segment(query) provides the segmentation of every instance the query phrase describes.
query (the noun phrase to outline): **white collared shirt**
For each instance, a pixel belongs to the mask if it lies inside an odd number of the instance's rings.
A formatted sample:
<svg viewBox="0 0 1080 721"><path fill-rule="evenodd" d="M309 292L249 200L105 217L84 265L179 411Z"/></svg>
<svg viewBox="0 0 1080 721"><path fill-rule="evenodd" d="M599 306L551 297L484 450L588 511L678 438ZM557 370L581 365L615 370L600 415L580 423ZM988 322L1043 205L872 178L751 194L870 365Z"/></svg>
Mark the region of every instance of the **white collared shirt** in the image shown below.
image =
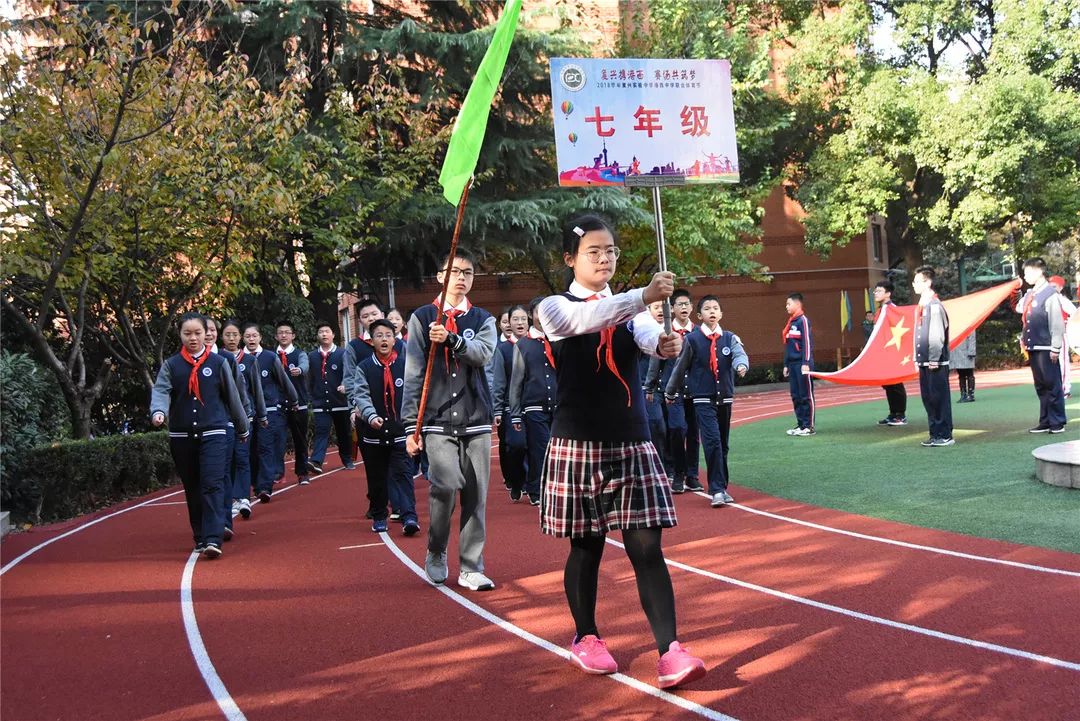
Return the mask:
<svg viewBox="0 0 1080 721"><path fill-rule="evenodd" d="M293 344L289 344L291 345L286 348L281 347L283 346L278 345L277 352L283 352L289 354L293 352L295 348Z"/></svg>
<svg viewBox="0 0 1080 721"><path fill-rule="evenodd" d="M528 333L528 337L535 339L540 339L545 337L545 334L538 329L534 326L530 326Z"/></svg>
<svg viewBox="0 0 1080 721"><path fill-rule="evenodd" d="M686 321L686 325L684 326L679 325L679 320L672 318L672 329L676 331L681 331L685 330L687 333L693 330L694 326L693 322L689 320Z"/></svg>
<svg viewBox="0 0 1080 721"><path fill-rule="evenodd" d="M554 342L575 336L598 332L606 328L632 321L631 328L639 348L646 354L655 356L658 341L663 329L647 311L643 299L644 289L640 288L613 295L608 285L599 291L593 291L574 281L569 288L570 294L582 300L598 294L601 299L595 302L574 302L561 295L551 296L542 301L537 310L540 315L540 323L550 341Z"/></svg>
<svg viewBox="0 0 1080 721"><path fill-rule="evenodd" d="M708 326L703 323L700 327L701 332L707 336L714 334L722 334L722 328L718 323L713 330L708 327Z"/></svg>
<svg viewBox="0 0 1080 721"><path fill-rule="evenodd" d="M337 350L336 344L332 344L328 350L324 350L320 345L319 352L324 355L328 355L332 353Z"/></svg>

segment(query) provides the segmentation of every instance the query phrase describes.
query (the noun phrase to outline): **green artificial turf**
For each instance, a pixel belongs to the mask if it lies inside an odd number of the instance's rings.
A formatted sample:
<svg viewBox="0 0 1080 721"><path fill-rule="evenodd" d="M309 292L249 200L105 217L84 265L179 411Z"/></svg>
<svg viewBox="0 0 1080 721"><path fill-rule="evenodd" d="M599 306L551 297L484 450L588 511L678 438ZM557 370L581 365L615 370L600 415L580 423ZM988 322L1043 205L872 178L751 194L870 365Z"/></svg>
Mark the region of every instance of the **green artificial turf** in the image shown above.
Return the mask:
<svg viewBox="0 0 1080 721"><path fill-rule="evenodd" d="M927 449L918 444L928 436L925 414L918 395L908 396L908 426L882 428L875 423L888 412L883 393L880 401L824 408L818 411L816 437L789 437L783 432L792 425L793 415L733 427L729 462L732 484L750 487L775 496L854 513L971 535L1080 553L1080 489L1054 488L1035 479L1032 450L1042 445L1080 438L1080 400L1074 397L1065 404L1071 420L1063 435L1029 434L1026 430L1037 422L1038 404L1033 388L1028 385L979 390L973 403L953 403L955 446Z"/></svg>

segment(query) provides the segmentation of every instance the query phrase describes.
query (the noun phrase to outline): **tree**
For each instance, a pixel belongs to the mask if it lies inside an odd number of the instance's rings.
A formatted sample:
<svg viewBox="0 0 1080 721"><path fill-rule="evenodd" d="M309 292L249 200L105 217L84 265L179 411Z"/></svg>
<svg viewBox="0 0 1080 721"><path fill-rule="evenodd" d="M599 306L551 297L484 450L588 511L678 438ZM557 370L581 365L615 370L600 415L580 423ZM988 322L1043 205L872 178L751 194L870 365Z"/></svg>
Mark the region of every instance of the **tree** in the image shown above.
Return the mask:
<svg viewBox="0 0 1080 721"><path fill-rule="evenodd" d="M1022 257L1075 234L1080 206L1080 133L1080 103L1078 99L1080 4L1032 0L872 0L877 22L892 26L897 53L886 57L862 45L831 101L837 118L818 148L795 166L796 196L810 215L806 220L808 245L822 252L864 230L868 214L884 215L890 244L910 269L922 263L928 250L955 255L983 244L1009 244L1013 257ZM845 23L853 23L861 36L867 36L875 19L857 3L840 2L837 11L804 28L798 40L807 47L827 46ZM794 89L816 99L811 90L817 68L797 53L788 67ZM945 63L950 51L964 59L961 65Z"/></svg>
<svg viewBox="0 0 1080 721"><path fill-rule="evenodd" d="M89 437L91 410L118 366L138 374L148 390L162 360L173 317L196 299L213 308L249 286L255 260L250 246L296 216L299 201L274 169L302 170L287 148L304 118L297 102L300 79L289 79L273 94L265 94L249 74L243 57L227 52L218 68L210 69L194 45L207 17L186 18L171 10L137 26L116 8L99 20L74 4L53 7L54 13L24 23L19 30L35 32L42 50L6 54L0 74L0 169L8 183L1 240L6 261L0 291L5 317L19 328L37 358L55 375L71 413L73 436Z"/></svg>

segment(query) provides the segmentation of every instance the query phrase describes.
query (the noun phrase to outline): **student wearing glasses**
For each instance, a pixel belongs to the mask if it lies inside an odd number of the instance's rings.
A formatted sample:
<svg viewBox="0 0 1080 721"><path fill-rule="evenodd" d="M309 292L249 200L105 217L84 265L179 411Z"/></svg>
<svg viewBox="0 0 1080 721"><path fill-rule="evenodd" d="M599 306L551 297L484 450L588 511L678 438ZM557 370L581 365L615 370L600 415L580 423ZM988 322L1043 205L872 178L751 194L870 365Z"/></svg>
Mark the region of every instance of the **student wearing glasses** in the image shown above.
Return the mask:
<svg viewBox="0 0 1080 721"><path fill-rule="evenodd" d="M658 680L660 688L670 688L703 677L705 664L677 642L674 592L661 547L662 530L677 524L670 486L650 436L643 391L636 376L640 353L670 358L677 356L683 340L677 333L663 334L663 329L646 311L647 304L670 297L674 289L672 273L657 273L647 287L613 295L609 285L619 254L612 225L598 216L587 213L570 221L564 234L564 261L575 277L566 293L546 298L537 308L540 324L550 339L557 378L557 401L542 479L541 530L548 535L569 538L570 550L564 573L564 586L576 631L571 647L571 660L587 674L615 673L618 667L599 631L595 616L600 565L610 531L621 531L622 543L634 569L638 593L659 651Z"/></svg>
<svg viewBox="0 0 1080 721"><path fill-rule="evenodd" d="M483 553L486 537L485 511L490 471L492 404L485 368L493 356L498 334L494 318L486 311L471 304L467 297L474 280L474 260L468 251L459 250L452 265L436 274L439 284L444 282L446 273L451 274L445 295L416 310L410 318L401 415L405 426L407 452L413 456L426 449L429 465L429 530L425 571L432 584L443 584L448 577L447 552L452 514L460 494L459 575L457 585L475 591L493 590L495 583L485 575ZM435 355L428 387L428 398L423 418L417 417L429 351ZM445 312L444 321L436 323L440 305ZM414 437L417 427L420 431L419 441Z"/></svg>

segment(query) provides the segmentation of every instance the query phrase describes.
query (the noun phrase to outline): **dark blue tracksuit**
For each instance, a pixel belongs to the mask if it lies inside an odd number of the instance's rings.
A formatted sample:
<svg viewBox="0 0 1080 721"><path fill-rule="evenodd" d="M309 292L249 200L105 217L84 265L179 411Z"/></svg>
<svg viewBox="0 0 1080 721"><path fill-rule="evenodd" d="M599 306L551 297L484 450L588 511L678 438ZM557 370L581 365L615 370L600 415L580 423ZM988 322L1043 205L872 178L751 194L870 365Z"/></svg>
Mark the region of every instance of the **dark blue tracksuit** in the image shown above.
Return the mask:
<svg viewBox="0 0 1080 721"><path fill-rule="evenodd" d="M662 363L661 359L643 354L639 361L639 378L642 388L646 395L646 408L653 444L661 458L666 474L670 480L674 480L674 469L667 436L668 431L664 408L665 404L662 391L657 386L657 378L653 377L653 363ZM656 366L656 377L660 375L661 365ZM671 369L667 366L663 366L667 371ZM652 401L647 400L651 395Z"/></svg>
<svg viewBox="0 0 1080 721"><path fill-rule="evenodd" d="M509 391L514 353L517 341L501 341L496 346L492 361L493 380L492 389L493 413L500 420L497 429L499 463L506 487L519 492L526 483L527 472L526 468L527 454L525 432L514 429L511 422Z"/></svg>
<svg viewBox="0 0 1080 721"><path fill-rule="evenodd" d="M736 368L750 365L739 336L716 327L714 338L705 327L700 325L684 338L683 349L672 372L672 378L685 377L685 393L692 401L705 454L708 479L708 492L712 495L726 490L729 482L728 459L731 415L735 391L734 376ZM673 399L680 389L678 381L670 379L664 393Z"/></svg>
<svg viewBox="0 0 1080 721"><path fill-rule="evenodd" d="M551 423L556 406L557 392L556 370L547 354L550 350L541 338L527 337L518 341L513 350L513 362L509 387L509 417L511 425L522 427L524 432L528 462L525 490L532 500L540 499L542 474L551 430Z"/></svg>
<svg viewBox="0 0 1080 721"><path fill-rule="evenodd" d="M789 388L795 412L798 428L814 430L816 419L816 406L814 398L813 382L811 376L802 372L802 366L806 365L813 371L813 345L809 320L800 312L791 322L785 334L785 366L788 370Z"/></svg>
<svg viewBox="0 0 1080 721"><path fill-rule="evenodd" d="M357 383L351 391L353 403L359 413L358 425L364 430L360 442L360 452L363 458L368 487L368 497L373 520L384 520L388 517L387 504L401 513L403 523L417 522L413 477L413 465L405 450L406 434L401 416L406 358L406 352L400 352L389 367L392 383L390 388L385 383L385 367L375 353L359 364L356 377ZM381 429L374 429L369 422L376 417L384 420Z"/></svg>
<svg viewBox="0 0 1080 721"><path fill-rule="evenodd" d="M1058 325L1061 318L1060 304L1053 302L1057 297L1056 289L1047 283L1037 290L1033 288L1021 299L1019 306L1023 319L1022 342L1027 350L1035 388L1040 405L1038 428L1055 429L1063 427L1067 423L1061 374L1061 363L1068 363L1068 349L1060 345L1061 330L1051 329L1051 324ZM1058 341L1059 359L1053 362L1049 357L1054 350L1055 336Z"/></svg>
<svg viewBox="0 0 1080 721"><path fill-rule="evenodd" d="M951 399L948 382L950 361L949 346L949 323L947 314L940 300L935 295L927 305L919 305L916 310L916 322L914 332L915 362L919 369L920 391L928 419L929 435L931 439L952 439L953 425L951 409ZM937 368L930 368L931 363L937 364Z"/></svg>
<svg viewBox="0 0 1080 721"><path fill-rule="evenodd" d="M267 419L267 412L260 378L255 358L241 348L234 356L237 368L244 381L245 390L252 405L253 416L249 416L249 423L251 430L251 440L247 443L234 443L232 486L230 497L234 499L245 499L250 497L254 479L251 457L251 449L256 445L256 437L261 426ZM228 521L231 525L231 513Z"/></svg>
<svg viewBox="0 0 1080 721"><path fill-rule="evenodd" d="M315 426L311 461L321 465L325 459L332 425L335 431L340 458L345 466L353 462L353 451L349 403L345 393L338 390L344 383L344 366L345 350L335 346L325 356L320 349L308 353L309 365L309 393Z"/></svg>
<svg viewBox="0 0 1080 721"><path fill-rule="evenodd" d="M284 458L286 442L287 422L285 417L286 405L295 405L298 399L294 388L276 354L263 348L255 357L256 368L261 382L266 406L268 427L256 429L255 438L256 455L252 463L252 475L256 493L271 492L274 482L285 475Z"/></svg>
<svg viewBox="0 0 1080 721"><path fill-rule="evenodd" d="M160 413L167 417L171 454L184 487L190 523L195 543L221 545L225 526L225 515L223 502L228 450L227 445L227 429L231 420L243 441L247 439L249 431L247 416L236 387L233 367L222 357L205 348L206 357L197 374L200 400L188 387L193 366L179 353L166 360L159 372L151 396L151 416Z"/></svg>
<svg viewBox="0 0 1080 721"><path fill-rule="evenodd" d="M294 470L298 478L305 477L309 474L308 459L308 439L309 409L308 386L309 362L308 354L294 346L287 352L279 347L276 352L297 395L297 404L291 409L286 411L285 418L288 431L292 438L294 453ZM291 371L300 370L300 375L293 375Z"/></svg>
<svg viewBox="0 0 1080 721"><path fill-rule="evenodd" d="M685 480L696 481L698 476L700 448L699 441L700 434L692 399L680 387L673 402L661 404L665 419L667 456L670 460L665 459L665 470L677 489ZM646 391L660 395L668 385L675 367L675 359L663 359L652 357L649 362L649 368L644 387ZM683 336L684 343L689 331L672 328ZM685 377L681 380L685 386Z"/></svg>

